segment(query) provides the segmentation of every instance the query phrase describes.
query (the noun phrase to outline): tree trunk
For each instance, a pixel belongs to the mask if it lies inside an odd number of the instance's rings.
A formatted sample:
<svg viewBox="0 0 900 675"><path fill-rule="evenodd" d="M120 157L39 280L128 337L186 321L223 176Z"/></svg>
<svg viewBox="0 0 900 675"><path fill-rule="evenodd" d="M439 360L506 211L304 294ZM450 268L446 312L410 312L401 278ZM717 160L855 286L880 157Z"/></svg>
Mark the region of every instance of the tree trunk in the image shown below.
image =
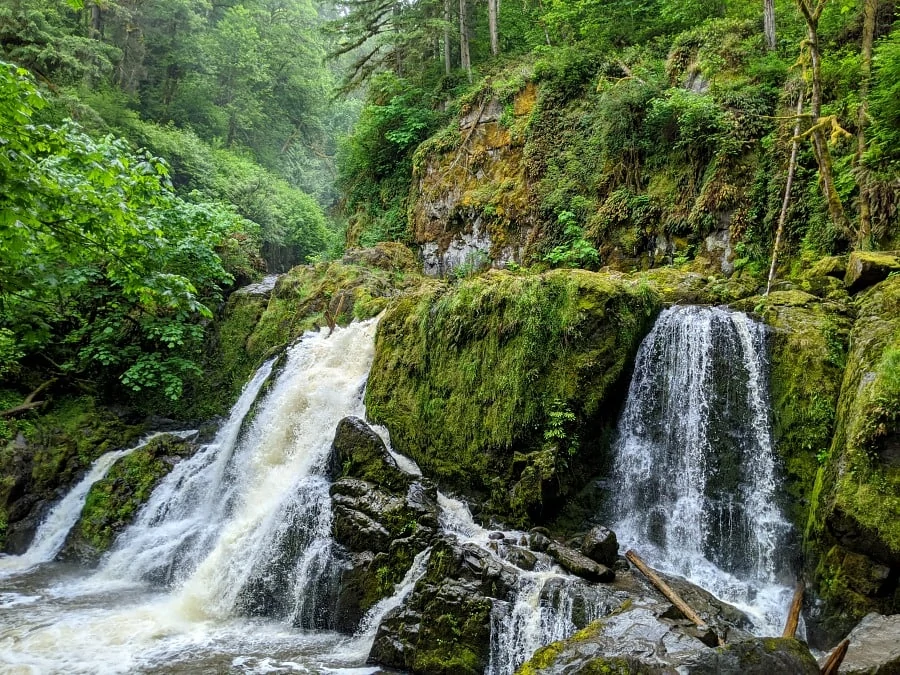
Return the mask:
<svg viewBox="0 0 900 675"><path fill-rule="evenodd" d="M861 56L862 56L857 125L857 153L855 159L856 176L859 187L859 225L857 233L857 249L868 249L872 244L871 208L869 199L868 176L862 164L862 158L866 150L865 128L868 122L868 95L871 75L873 46L878 0L865 0L863 11L863 26Z"/></svg>
<svg viewBox="0 0 900 675"><path fill-rule="evenodd" d="M448 77L451 73L452 68L451 57L451 38L450 31L451 9L451 0L444 0L444 20L445 24L443 34L444 65L445 69L445 73Z"/></svg>
<svg viewBox="0 0 900 675"><path fill-rule="evenodd" d="M834 183L832 160L824 131L818 125L821 112L822 95L821 62L817 32L818 20L826 0L820 0L814 11L810 11L804 0L798 0L801 4L802 12L807 23L807 46L809 50L811 75L811 96L810 109L813 128L812 135L813 147L818 166L821 185L831 219L838 230L845 235L851 235L851 229Z"/></svg>
<svg viewBox="0 0 900 675"><path fill-rule="evenodd" d="M469 45L467 13L467 0L459 0L459 4L460 44L460 58L461 66L467 73L468 77L471 83L472 78Z"/></svg>
<svg viewBox="0 0 900 675"><path fill-rule="evenodd" d="M499 56L499 51L498 18L499 12L499 0L488 0L489 26L491 50L493 56Z"/></svg>
<svg viewBox="0 0 900 675"><path fill-rule="evenodd" d="M102 16L101 7L95 2L91 4L91 37L95 39L100 39L102 26Z"/></svg>
<svg viewBox="0 0 900 675"><path fill-rule="evenodd" d="M764 0L764 30L767 49L770 51L774 51L777 45L776 40L775 13L774 0Z"/></svg>
<svg viewBox="0 0 900 675"><path fill-rule="evenodd" d="M796 111L797 116L793 131L792 146L788 169L784 196L777 227L766 291L765 295L768 295L775 277L778 256L790 201L790 195L796 167L799 144L799 137L804 94L802 89L798 96L798 101Z"/></svg>

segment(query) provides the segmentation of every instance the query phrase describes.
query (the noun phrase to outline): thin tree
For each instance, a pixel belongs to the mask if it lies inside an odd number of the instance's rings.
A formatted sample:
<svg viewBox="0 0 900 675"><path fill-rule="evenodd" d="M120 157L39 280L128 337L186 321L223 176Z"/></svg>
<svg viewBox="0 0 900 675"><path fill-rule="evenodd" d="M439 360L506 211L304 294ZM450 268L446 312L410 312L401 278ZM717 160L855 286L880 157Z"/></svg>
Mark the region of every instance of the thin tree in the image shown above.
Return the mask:
<svg viewBox="0 0 900 675"><path fill-rule="evenodd" d="M859 104L857 114L857 150L854 162L859 190L859 226L857 232L857 247L861 249L870 247L871 241L871 210L868 180L868 175L862 164L862 158L866 150L865 130L868 124L868 95L871 77L873 47L878 0L865 0L863 10L863 26L861 52L861 75L859 91Z"/></svg>
<svg viewBox="0 0 900 675"><path fill-rule="evenodd" d="M783 236L790 201L790 197L797 161L800 138L800 128L803 109L804 92L802 86L797 99L796 116L792 139L792 145L783 200L778 222L765 295L769 295L775 276L778 256Z"/></svg>
<svg viewBox="0 0 900 675"><path fill-rule="evenodd" d="M443 16L444 20L443 37L443 52L445 73L448 77L451 73L452 68L451 55L451 36L450 32L451 10L451 0L443 0Z"/></svg>
<svg viewBox="0 0 900 675"><path fill-rule="evenodd" d="M774 51L777 45L776 39L775 12L774 0L764 0L764 31L767 50Z"/></svg>
<svg viewBox="0 0 900 675"><path fill-rule="evenodd" d="M811 86L810 107L810 114L812 125L803 135L811 138L818 167L821 185L831 219L837 229L850 238L853 234L835 185L832 159L825 130L830 127L833 137L846 133L838 124L834 115L821 119L822 92L821 59L818 36L818 25L827 0L803 0L796 1L807 26L807 37L804 43L808 52L809 59L807 72Z"/></svg>
<svg viewBox="0 0 900 675"><path fill-rule="evenodd" d="M459 0L459 14L460 36L460 58L461 66L467 73L468 77L471 83L472 77L469 43L467 12L467 0Z"/></svg>
<svg viewBox="0 0 900 675"><path fill-rule="evenodd" d="M495 57L499 55L499 44L498 25L500 0L487 0L488 6L491 53Z"/></svg>

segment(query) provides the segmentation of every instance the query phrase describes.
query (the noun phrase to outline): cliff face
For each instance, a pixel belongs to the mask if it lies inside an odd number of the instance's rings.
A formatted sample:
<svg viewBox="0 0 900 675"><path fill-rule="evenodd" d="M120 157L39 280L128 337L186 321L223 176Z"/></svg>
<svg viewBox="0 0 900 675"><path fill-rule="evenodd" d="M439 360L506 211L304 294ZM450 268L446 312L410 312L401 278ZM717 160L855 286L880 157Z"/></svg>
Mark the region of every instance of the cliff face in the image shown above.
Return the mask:
<svg viewBox="0 0 900 675"><path fill-rule="evenodd" d="M410 212L413 240L420 248L426 274L444 276L456 270L472 270L491 265L503 267L512 262L521 263L538 220L532 182L528 177L524 160L524 127L537 102L537 87L529 84L505 105L494 97L469 106L458 122L422 146L417 153L414 172L414 195Z"/></svg>

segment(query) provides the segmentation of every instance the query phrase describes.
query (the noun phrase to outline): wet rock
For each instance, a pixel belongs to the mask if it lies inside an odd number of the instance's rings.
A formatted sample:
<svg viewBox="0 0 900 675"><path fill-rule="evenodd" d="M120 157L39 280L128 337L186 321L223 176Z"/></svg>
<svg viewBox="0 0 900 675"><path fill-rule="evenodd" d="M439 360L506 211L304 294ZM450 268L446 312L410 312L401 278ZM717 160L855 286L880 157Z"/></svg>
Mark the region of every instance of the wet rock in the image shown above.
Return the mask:
<svg viewBox="0 0 900 675"><path fill-rule="evenodd" d="M753 638L748 640L727 645L721 648L705 650L683 656L676 660L679 675L717 675L725 673L732 673L744 675L770 675L774 673L781 675L818 675L819 669L815 659L804 644L794 639L772 638Z"/></svg>
<svg viewBox="0 0 900 675"><path fill-rule="evenodd" d="M197 446L191 440L168 434L164 434L153 439L143 446L116 461L103 479L94 483L87 495L80 517L71 530L58 557L65 560L76 560L83 563L94 564L111 546L117 537L132 521L158 484L172 469L177 462L193 453Z"/></svg>
<svg viewBox="0 0 900 675"><path fill-rule="evenodd" d="M618 543L615 532L603 526L596 526L589 531L584 537L581 547L582 552L591 559L605 566L612 567L615 563L618 557Z"/></svg>
<svg viewBox="0 0 900 675"><path fill-rule="evenodd" d="M893 272L900 271L900 252L887 252L855 251L850 254L844 279L845 284L851 293L855 293L884 280Z"/></svg>
<svg viewBox="0 0 900 675"><path fill-rule="evenodd" d="M530 571L534 569L537 563L537 557L531 552L526 549L516 546L511 546L507 549L506 556L506 560L524 570Z"/></svg>
<svg viewBox="0 0 900 675"><path fill-rule="evenodd" d="M257 296L263 298L269 298L276 285L280 275L268 275L258 282L244 286L236 290L235 294L251 296Z"/></svg>
<svg viewBox="0 0 900 675"><path fill-rule="evenodd" d="M403 473L379 436L359 418L348 417L339 422L329 462L329 474L339 476L330 489L333 514L332 531L338 547L337 556L341 569L336 602L334 626L337 630L352 633L367 610L381 599L389 595L408 570L415 556L432 543L439 526L436 488L426 480Z"/></svg>
<svg viewBox="0 0 900 675"><path fill-rule="evenodd" d="M379 627L369 657L370 662L423 674L462 675L483 673L489 658L492 598L507 598L514 588L517 575L515 569L499 561L474 544L461 544L452 537L443 537L434 545L425 574L415 586L405 605L389 613Z"/></svg>
<svg viewBox="0 0 900 675"><path fill-rule="evenodd" d="M840 673L850 675L888 675L900 673L900 615L883 616L874 612L865 617L848 635L850 642L847 653L839 671Z"/></svg>
<svg viewBox="0 0 900 675"><path fill-rule="evenodd" d="M382 439L361 419L354 417L346 417L339 422L333 442L328 464L328 473L333 480L344 477L350 477L362 480L393 491L404 490L414 481L414 477L402 471L388 451Z"/></svg>
<svg viewBox="0 0 900 675"><path fill-rule="evenodd" d="M491 532L489 535L489 539L499 541L505 540L505 536L503 532L495 531L497 532Z"/></svg>
<svg viewBox="0 0 900 675"><path fill-rule="evenodd" d="M569 548L556 544L551 544L546 550L559 565L571 573L591 581L609 583L615 579L615 574L612 570Z"/></svg>
<svg viewBox="0 0 900 675"><path fill-rule="evenodd" d="M528 534L528 545L533 551L542 552L546 551L552 542L549 538L542 533L537 531L533 531Z"/></svg>
<svg viewBox="0 0 900 675"><path fill-rule="evenodd" d="M618 611L592 624L569 639L543 647L518 671L518 675L567 675L577 673L601 673L610 672L646 675L665 674L695 675L744 674L768 675L772 673L795 675L812 675L818 672L818 666L806 647L795 640L753 638L717 648L711 648L678 623L661 617L662 605L645 599L633 604L626 602Z"/></svg>

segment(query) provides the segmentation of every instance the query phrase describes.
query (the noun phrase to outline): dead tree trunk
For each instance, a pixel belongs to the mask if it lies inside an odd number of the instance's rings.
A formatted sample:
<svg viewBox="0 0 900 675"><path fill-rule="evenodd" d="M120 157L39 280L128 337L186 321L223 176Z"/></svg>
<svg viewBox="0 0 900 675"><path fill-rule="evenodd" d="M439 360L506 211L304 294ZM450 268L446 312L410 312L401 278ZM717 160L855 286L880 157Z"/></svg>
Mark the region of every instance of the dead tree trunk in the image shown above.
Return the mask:
<svg viewBox="0 0 900 675"><path fill-rule="evenodd" d="M767 282L766 295L770 292L775 276L778 255L780 248L790 201L790 195L795 172L800 139L799 137L804 94L802 90L798 95L796 111L797 116L793 130L792 147L789 163L784 196L778 222L772 254L772 258Z"/></svg>

